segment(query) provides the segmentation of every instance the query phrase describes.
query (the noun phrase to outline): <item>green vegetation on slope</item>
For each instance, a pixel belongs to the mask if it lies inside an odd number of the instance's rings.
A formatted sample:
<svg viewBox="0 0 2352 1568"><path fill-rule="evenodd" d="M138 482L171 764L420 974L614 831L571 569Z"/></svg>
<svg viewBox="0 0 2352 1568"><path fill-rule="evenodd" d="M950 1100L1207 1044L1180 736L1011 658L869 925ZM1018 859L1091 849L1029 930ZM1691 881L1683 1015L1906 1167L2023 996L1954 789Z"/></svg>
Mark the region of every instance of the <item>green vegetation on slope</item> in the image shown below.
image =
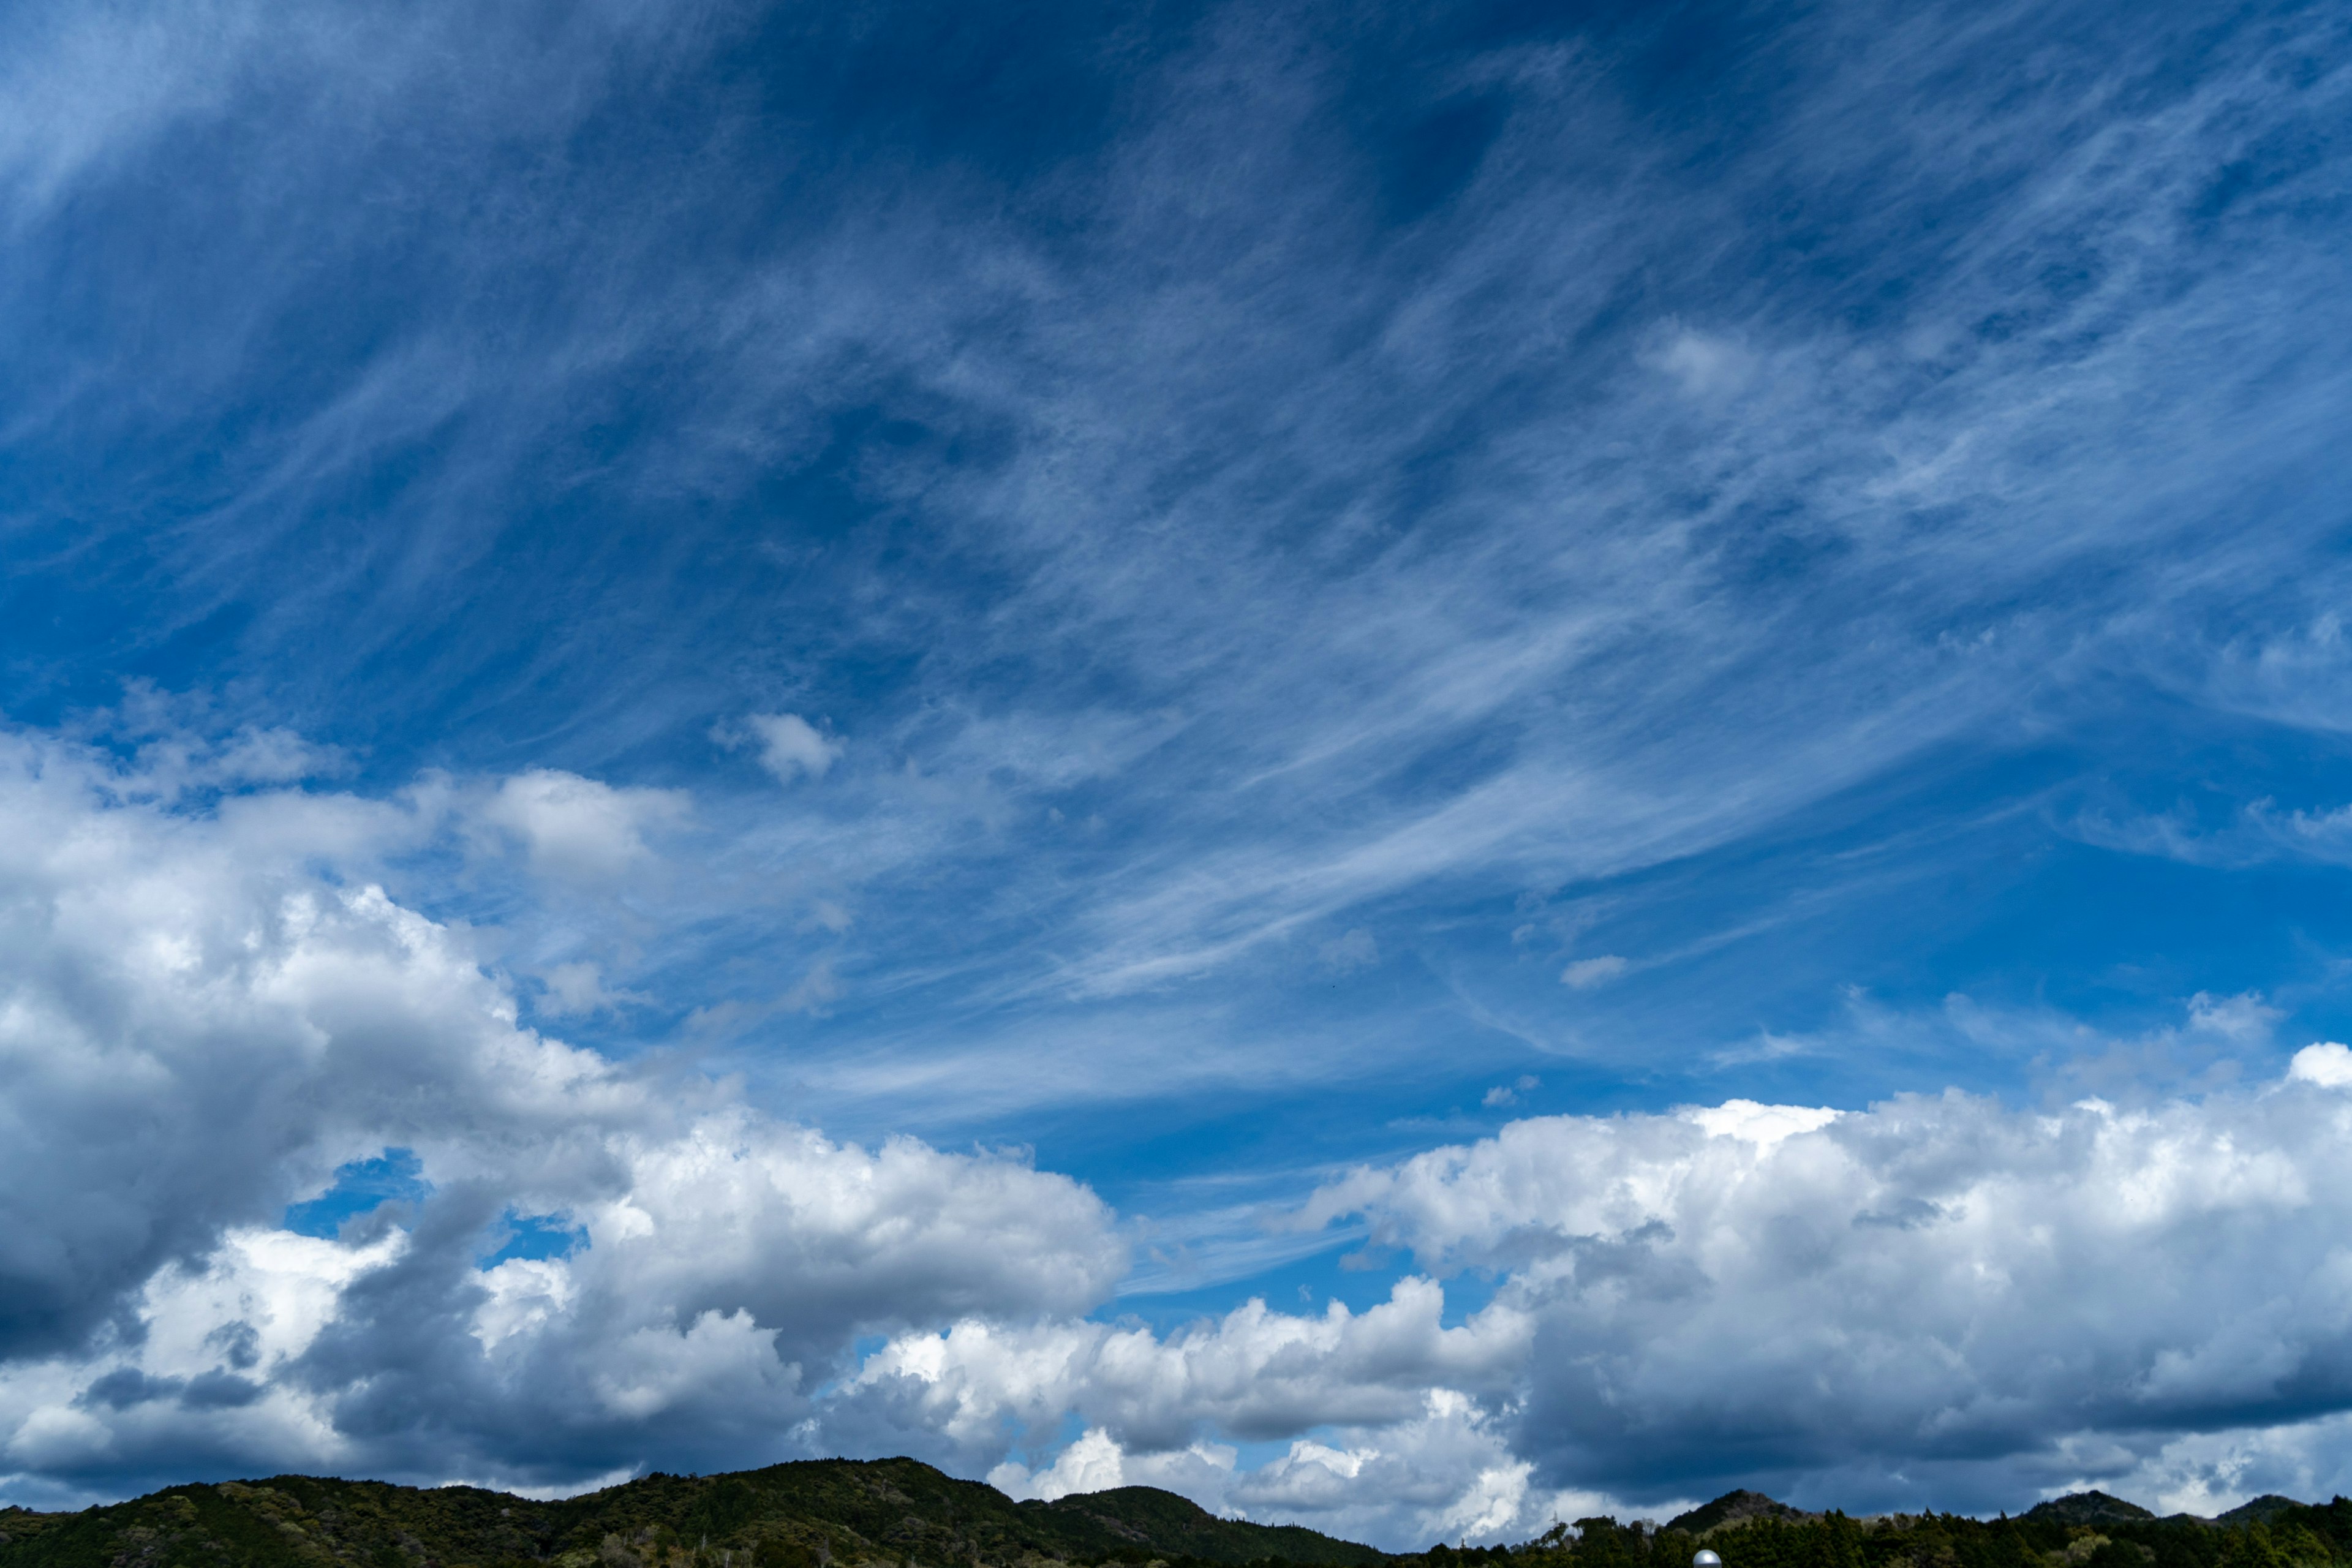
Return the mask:
<svg viewBox="0 0 2352 1568"><path fill-rule="evenodd" d="M910 1458L871 1462L811 1461L710 1478L655 1475L580 1498L545 1503L470 1488L424 1489L301 1477L172 1488L140 1500L66 1515L0 1510L0 1568L1042 1568L1045 1563L1163 1563L1180 1568L1272 1561L1352 1568L1385 1562L1385 1553L1294 1526L1272 1527L1217 1519L1187 1500L1152 1488L1129 1488L1043 1502L1015 1503L985 1484L957 1480Z"/></svg>
<svg viewBox="0 0 2352 1568"><path fill-rule="evenodd" d="M1732 1493L1660 1529L1626 1526L1608 1518L1585 1519L1517 1547L1456 1551L1441 1546L1399 1562L1402 1568L1685 1568L1700 1545L1717 1552L1727 1568L2352 1568L2352 1500L2314 1507L2278 1498L2261 1499L2213 1521L2183 1515L2159 1520L2147 1510L2098 1493L2079 1494L2040 1505L2021 1517L1985 1521L1936 1514L1852 1518L1842 1513L1805 1514L1753 1493Z"/></svg>
<svg viewBox="0 0 2352 1568"><path fill-rule="evenodd" d="M1701 1543L1721 1554L1727 1568L2352 1568L2352 1500L2311 1506L2267 1496L2215 1519L2166 1518L2098 1492L2077 1494L1994 1521L1929 1513L1864 1519L1802 1512L1753 1492L1735 1492L1657 1528L1592 1517L1514 1547L1432 1549L1399 1557L1301 1528L1220 1520L1172 1493L1138 1487L1024 1504L912 1460L803 1462L714 1478L656 1475L579 1498L546 1503L471 1488L419 1489L302 1477L173 1488L130 1502L58 1515L0 1510L0 1568L1684 1568Z"/></svg>

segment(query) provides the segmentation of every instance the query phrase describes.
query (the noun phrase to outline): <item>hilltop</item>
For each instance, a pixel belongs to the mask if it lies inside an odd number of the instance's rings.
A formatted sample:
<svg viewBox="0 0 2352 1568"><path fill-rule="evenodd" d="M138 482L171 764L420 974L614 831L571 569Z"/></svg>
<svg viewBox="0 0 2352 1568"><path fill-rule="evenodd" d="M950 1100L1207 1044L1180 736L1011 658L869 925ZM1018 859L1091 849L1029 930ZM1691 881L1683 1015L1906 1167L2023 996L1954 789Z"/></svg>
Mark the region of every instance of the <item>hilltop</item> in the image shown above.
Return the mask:
<svg viewBox="0 0 2352 1568"><path fill-rule="evenodd" d="M2126 1523L2156 1519L2154 1511L2095 1489L2047 1500L2026 1511L2024 1519L2046 1521L2064 1525L2081 1524Z"/></svg>
<svg viewBox="0 0 2352 1568"><path fill-rule="evenodd" d="M1671 1520L1665 1529L1700 1535L1725 1526L1743 1523L1755 1519L1805 1520L1818 1517L1752 1490L1735 1490Z"/></svg>

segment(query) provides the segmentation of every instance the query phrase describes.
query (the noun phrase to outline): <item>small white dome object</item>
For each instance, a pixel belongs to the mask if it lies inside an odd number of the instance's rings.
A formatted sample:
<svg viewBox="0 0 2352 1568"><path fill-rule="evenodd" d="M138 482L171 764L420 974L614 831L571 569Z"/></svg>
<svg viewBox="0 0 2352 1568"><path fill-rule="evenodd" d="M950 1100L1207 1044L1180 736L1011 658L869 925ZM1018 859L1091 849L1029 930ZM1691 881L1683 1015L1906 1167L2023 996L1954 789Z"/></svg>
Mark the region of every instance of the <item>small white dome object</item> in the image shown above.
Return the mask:
<svg viewBox="0 0 2352 1568"><path fill-rule="evenodd" d="M1717 1552L1708 1549L1701 1549L1694 1554L1692 1561L1692 1568L1722 1568L1722 1560Z"/></svg>

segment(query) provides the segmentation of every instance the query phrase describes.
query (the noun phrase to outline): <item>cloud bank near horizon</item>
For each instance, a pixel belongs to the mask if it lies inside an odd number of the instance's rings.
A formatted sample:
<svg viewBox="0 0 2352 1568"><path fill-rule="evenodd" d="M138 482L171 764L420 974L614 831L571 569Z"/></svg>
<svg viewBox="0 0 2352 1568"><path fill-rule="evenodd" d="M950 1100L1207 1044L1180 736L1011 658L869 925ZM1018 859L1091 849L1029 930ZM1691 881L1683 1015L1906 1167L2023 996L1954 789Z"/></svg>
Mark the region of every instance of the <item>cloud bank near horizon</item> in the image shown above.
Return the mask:
<svg viewBox="0 0 2352 1568"><path fill-rule="evenodd" d="M570 847L635 845L635 821L592 780L531 776L422 803L275 785L192 797L189 778L236 790L236 764L142 772L82 745L16 731L0 743L4 1138L0 1138L0 1445L24 1498L99 1497L186 1475L308 1468L564 1489L650 1465L711 1469L833 1452L910 1451L1030 1496L1149 1481L1234 1510L1391 1542L1530 1534L1564 1510L1646 1510L1759 1481L1809 1500L1993 1506L2089 1480L2190 1508L2255 1488L2323 1491L2343 1481L2332 1435L2352 1401L2352 1049L2307 1046L2283 1077L2185 1099L2023 1109L1955 1091L1841 1110L1737 1102L1652 1114L1528 1117L1483 1139L1335 1175L1272 1223L1311 1232L1352 1217L1412 1265L1375 1306L1287 1312L1259 1300L1164 1331L1118 1313L1113 1293L1132 1263L1119 1217L1085 1185L1003 1152L950 1153L907 1137L867 1149L761 1111L690 1068L623 1067L520 1024L509 983L483 970L463 932L402 908L364 875L380 859L557 799ZM393 1151L410 1163L388 1187L354 1180ZM2207 1004L2205 1026L2244 1026L2243 1011Z"/></svg>

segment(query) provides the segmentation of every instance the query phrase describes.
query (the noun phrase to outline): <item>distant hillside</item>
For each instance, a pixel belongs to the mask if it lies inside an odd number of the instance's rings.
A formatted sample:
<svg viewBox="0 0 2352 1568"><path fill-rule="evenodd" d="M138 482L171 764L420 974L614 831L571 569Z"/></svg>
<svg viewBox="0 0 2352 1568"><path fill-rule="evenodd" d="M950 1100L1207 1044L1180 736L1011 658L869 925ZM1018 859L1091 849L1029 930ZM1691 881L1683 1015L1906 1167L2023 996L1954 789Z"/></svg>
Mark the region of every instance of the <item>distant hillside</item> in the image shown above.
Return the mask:
<svg viewBox="0 0 2352 1568"><path fill-rule="evenodd" d="M0 1568L1000 1568L1116 1560L1234 1564L1265 1559L1353 1568L1386 1562L1384 1552L1305 1529L1220 1520L1176 1494L1141 1487L1019 1504L987 1485L958 1480L910 1458L870 1462L811 1461L705 1479L656 1475L572 1500L546 1503L471 1488L423 1489L303 1477L174 1487L130 1502L63 1515L0 1510Z"/></svg>
<svg viewBox="0 0 2352 1568"><path fill-rule="evenodd" d="M803 1462L702 1479L657 1475L576 1499L546 1503L471 1488L420 1489L301 1477L173 1488L122 1504L58 1514L0 1510L0 1568L1685 1568L1702 1542L1731 1568L2352 1568L2352 1500L2311 1507L2277 1496L2260 1498L2214 1520L2165 1517L2101 1492L2078 1493L1991 1521L1931 1513L1857 1519L1840 1512L1807 1513L1755 1491L1730 1492L1658 1528L1589 1517L1514 1547L1447 1547L1395 1556L1305 1529L1220 1520L1175 1494L1140 1487L1019 1504L984 1484L957 1480L914 1460Z"/></svg>
<svg viewBox="0 0 2352 1568"><path fill-rule="evenodd" d="M1805 1520L1816 1517L1758 1492L1745 1489L1730 1492L1670 1521L1665 1527L1668 1531L1682 1531L1696 1535L1756 1519Z"/></svg>
<svg viewBox="0 0 2352 1568"><path fill-rule="evenodd" d="M1510 1551L1453 1552L1436 1547L1417 1560L1427 1568L1485 1568L1498 1555L1512 1568L1686 1568L1701 1546L1718 1553L1726 1568L2352 1568L2352 1502L2339 1497L2325 1506L2307 1506L2282 1497L2263 1497L2212 1521L2182 1514L2159 1520L2145 1508L2096 1490L2050 1500L2018 1516L1986 1520L1930 1513L1856 1518L1841 1512L1806 1513L1755 1491L1735 1491L1650 1531L1602 1518L1584 1519Z"/></svg>
<svg viewBox="0 0 2352 1568"><path fill-rule="evenodd" d="M2102 1491L2092 1490L2047 1500L2028 1510L2022 1517L2031 1520L2044 1520L2063 1524L2097 1525L2103 1523L2145 1521L2156 1518L2152 1510L2113 1497Z"/></svg>

